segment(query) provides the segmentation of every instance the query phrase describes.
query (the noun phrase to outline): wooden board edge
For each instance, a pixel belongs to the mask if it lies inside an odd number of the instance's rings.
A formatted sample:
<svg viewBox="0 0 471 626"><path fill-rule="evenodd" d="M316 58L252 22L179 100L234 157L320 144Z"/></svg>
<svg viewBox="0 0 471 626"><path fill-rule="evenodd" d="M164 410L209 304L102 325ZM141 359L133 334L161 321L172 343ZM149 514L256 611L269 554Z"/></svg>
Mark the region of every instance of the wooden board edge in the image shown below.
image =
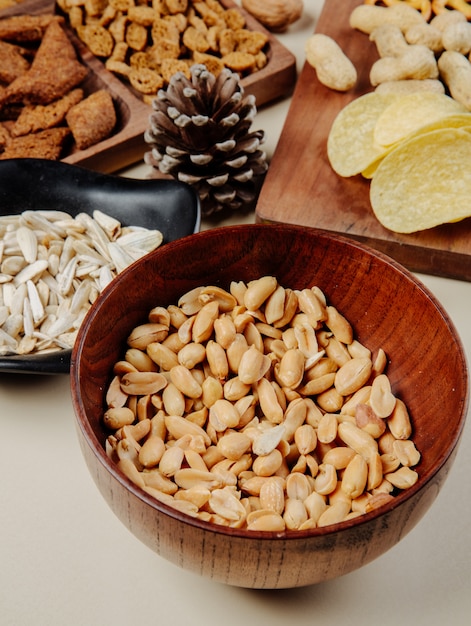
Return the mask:
<svg viewBox="0 0 471 626"><path fill-rule="evenodd" d="M467 282L471 282L471 265L469 256L451 251L442 250L438 252L419 246L415 243L404 243L385 240L372 239L371 237L348 233L343 233L323 227L314 228L334 235L343 235L381 252L402 265L408 270L412 272ZM279 224L281 223L256 213L255 224ZM295 221L283 223L309 227Z"/></svg>

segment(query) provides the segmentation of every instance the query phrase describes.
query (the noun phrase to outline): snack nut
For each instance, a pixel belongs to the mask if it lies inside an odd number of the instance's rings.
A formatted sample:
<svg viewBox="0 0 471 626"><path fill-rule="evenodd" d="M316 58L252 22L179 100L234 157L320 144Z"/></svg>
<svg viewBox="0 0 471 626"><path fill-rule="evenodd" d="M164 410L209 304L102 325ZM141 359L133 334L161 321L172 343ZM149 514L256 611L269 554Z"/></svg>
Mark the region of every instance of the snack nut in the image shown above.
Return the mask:
<svg viewBox="0 0 471 626"><path fill-rule="evenodd" d="M295 22L301 17L304 6L303 0L272 0L270 3L265 0L242 0L242 5L244 9L258 20L263 25L269 30L275 32L284 32L291 24Z"/></svg>

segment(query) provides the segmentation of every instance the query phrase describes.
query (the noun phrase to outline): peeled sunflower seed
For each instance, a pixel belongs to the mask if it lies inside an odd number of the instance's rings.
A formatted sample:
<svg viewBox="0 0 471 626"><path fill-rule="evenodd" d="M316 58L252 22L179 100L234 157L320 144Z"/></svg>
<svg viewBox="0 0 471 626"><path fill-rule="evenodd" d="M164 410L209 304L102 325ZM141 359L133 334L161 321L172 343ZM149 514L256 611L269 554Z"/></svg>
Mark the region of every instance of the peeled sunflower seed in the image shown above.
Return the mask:
<svg viewBox="0 0 471 626"><path fill-rule="evenodd" d="M124 227L115 219L97 210L92 216L82 213L74 217L62 211L28 211L19 214L0 218L0 302L3 308L0 317L0 355L25 354L71 348L81 321L96 297L123 268L162 244L162 233L134 226ZM67 307L60 309L63 302L69 303ZM16 317L19 313L22 324ZM13 321L6 323L13 316Z"/></svg>

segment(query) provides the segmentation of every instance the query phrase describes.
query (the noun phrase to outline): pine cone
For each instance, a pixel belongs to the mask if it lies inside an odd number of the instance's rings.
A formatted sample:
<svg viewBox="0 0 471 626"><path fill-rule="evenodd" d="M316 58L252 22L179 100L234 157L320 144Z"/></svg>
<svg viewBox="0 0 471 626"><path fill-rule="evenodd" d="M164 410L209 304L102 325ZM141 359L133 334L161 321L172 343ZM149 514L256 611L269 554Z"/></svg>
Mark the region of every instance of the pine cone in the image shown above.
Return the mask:
<svg viewBox="0 0 471 626"><path fill-rule="evenodd" d="M166 90L160 90L153 102L153 111L150 117L150 125L145 134L145 140L152 150L145 154L145 161L163 173L194 186L200 198L202 215L207 216L226 207L232 210L250 207L255 203L263 176L267 170L266 153L259 149L264 137L264 131L248 132L256 113L255 98L251 95L245 95L238 75L224 68L217 78L202 65L193 65L190 80L180 71L173 76Z"/></svg>

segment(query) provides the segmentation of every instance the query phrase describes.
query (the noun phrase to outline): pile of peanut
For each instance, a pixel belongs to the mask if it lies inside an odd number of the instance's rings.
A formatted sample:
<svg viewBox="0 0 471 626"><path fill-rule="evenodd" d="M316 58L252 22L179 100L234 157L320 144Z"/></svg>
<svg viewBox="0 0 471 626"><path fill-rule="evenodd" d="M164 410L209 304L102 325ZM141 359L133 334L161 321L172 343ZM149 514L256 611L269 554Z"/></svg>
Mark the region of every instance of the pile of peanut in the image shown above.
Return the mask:
<svg viewBox="0 0 471 626"><path fill-rule="evenodd" d="M370 40L375 43L379 57L372 65L369 76L371 85L379 92L403 93L405 91L430 90L442 93L448 92L452 98L470 108L471 104L471 90L469 86L471 78L471 24L467 21L471 16L470 5L467 11L455 9L441 11L435 14L430 21L426 20L421 12L405 3L401 2L387 7L362 5L355 7L350 16L350 25L355 29L368 35Z"/></svg>
<svg viewBox="0 0 471 626"><path fill-rule="evenodd" d="M355 338L351 324L336 308L328 304L324 293L317 287L295 290L283 287L270 275L248 282L232 282L228 291L216 286L197 287L180 298L178 304L151 309L147 322L131 330L123 359L116 363L107 392L103 423L112 433L106 439L106 452L128 478L158 500L203 521L237 528L267 531L301 530L325 526L348 520L379 507L416 482L420 454L411 438L412 428L406 404L393 394L386 372L387 356L381 348L375 355Z"/></svg>
<svg viewBox="0 0 471 626"><path fill-rule="evenodd" d="M471 4L462 0L448 3L440 2L425 3L420 0L409 2L398 0L378 3L372 0L356 6L350 13L349 23L352 28L366 34L376 47L379 58L372 65L369 77L370 84L377 91L384 93L408 93L425 90L441 93L448 92L453 99L471 109L471 22ZM329 36L321 33L315 33L305 42L306 60L315 69L319 82L331 89L339 91L348 91L357 85L358 77L356 68L337 42Z"/></svg>

